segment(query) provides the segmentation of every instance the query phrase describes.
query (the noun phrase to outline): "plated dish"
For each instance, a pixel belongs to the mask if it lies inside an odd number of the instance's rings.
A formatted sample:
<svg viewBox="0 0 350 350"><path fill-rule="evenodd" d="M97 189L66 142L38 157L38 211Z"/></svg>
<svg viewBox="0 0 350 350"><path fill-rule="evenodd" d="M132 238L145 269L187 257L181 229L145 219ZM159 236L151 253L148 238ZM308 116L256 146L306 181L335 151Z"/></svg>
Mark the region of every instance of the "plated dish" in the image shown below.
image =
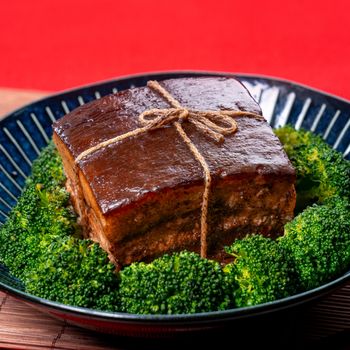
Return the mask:
<svg viewBox="0 0 350 350"><path fill-rule="evenodd" d="M258 93L257 97L263 108L265 116L273 126L277 124L282 125L288 122L293 123L297 129L302 126L311 130L320 132L322 125L327 127L324 134L325 138L330 142L330 136L334 134L334 130L341 130L334 142L334 146L341 151L348 157L349 148L348 143L349 123L338 110L332 111L336 102L338 107L348 108L345 101L334 99L328 108L325 102L331 98L327 95L322 102L322 94L296 86L290 84L264 78L248 77L240 77L253 94ZM121 323L144 320L148 326L157 328L157 323L162 320L171 328L176 325L182 324L184 329L189 330L209 322L216 323L236 319L245 315L249 315L271 311L302 302L318 295L341 283L347 277L343 276L341 278L314 290L267 304L249 308L242 308L219 312L215 312L192 315L158 316L139 316L127 314L111 314L62 306L51 302L41 301L41 306L51 307L55 306L59 309L87 316L101 317L102 324L104 316L110 322L115 324L117 329L122 330ZM34 140L35 134L26 132L26 128L33 127L37 128L38 143L44 145L48 138L51 122L60 111L53 109L57 100L50 105L50 99L34 104L34 111L29 105L29 114L32 125L23 116L23 120L18 119L9 125L10 120L22 117L17 113L4 121L3 135L13 143L3 146L11 146L4 149L4 157L10 156L8 149L14 148L18 154L14 153L17 159L23 159L29 166L39 149ZM119 85L123 87L126 83L143 86L146 80L154 79L161 80L172 76L168 75L160 75L136 77L104 84L100 86L97 96L101 94L100 90L107 86L112 89ZM11 177L12 173L16 176L11 167L15 167L19 175L25 175L25 169L21 168L12 158L12 162L7 164L8 168L3 167L4 173L10 183L18 190L23 182L18 175L18 182ZM58 97L64 113L74 107L73 96L70 101L67 94ZM79 104L88 99L82 95L90 88L86 88L71 93ZM16 196L11 187L6 187L6 194L12 198ZM20 128L17 143L13 135L16 127ZM309 115L312 109L312 102L319 113ZM186 73L175 73L174 76L186 76ZM302 95L298 98L301 91L308 94L306 98ZM8 281L2 285L11 290ZM24 293L17 292L23 297L32 298ZM326 118L329 112L332 119ZM193 76L193 74L187 72L187 76ZM23 142L23 138L27 140L27 145ZM269 104L265 100L272 99ZM6 215L5 207L2 213ZM31 300L41 300L36 297ZM40 112L40 103L44 103L41 108ZM47 124L43 123L46 117ZM301 104L303 97L305 102ZM72 315L71 319L76 319Z"/></svg>

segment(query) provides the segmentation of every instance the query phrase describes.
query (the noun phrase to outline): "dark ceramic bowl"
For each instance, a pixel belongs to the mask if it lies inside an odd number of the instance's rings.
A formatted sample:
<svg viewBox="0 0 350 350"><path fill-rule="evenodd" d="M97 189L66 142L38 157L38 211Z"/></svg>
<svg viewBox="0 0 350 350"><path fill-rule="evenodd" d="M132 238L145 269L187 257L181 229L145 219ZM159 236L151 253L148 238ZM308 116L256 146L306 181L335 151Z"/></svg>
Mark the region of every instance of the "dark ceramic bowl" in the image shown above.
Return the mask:
<svg viewBox="0 0 350 350"><path fill-rule="evenodd" d="M19 282L7 273L6 267L0 267L0 288L21 300L55 317L79 326L103 332L129 336L164 336L182 333L192 334L197 331L210 330L231 326L246 325L250 327L249 322L258 320L258 327L270 315L282 314L285 310L294 311L301 305L314 299L319 298L337 288L350 279L350 271L336 279L315 289L283 299L261 305L224 311L185 315L140 315L105 312L65 305L33 296L24 292ZM57 94L26 106L10 114L0 122L0 221L4 222L21 191L25 178L30 172L32 162L51 137L51 123L78 106L110 93L133 87L144 86L148 80L159 80L190 76L217 75L231 75L226 73L200 72L170 72L138 75L125 77L80 88ZM348 101L289 81L259 76L236 74L260 104L265 117L273 127L282 126L289 122L297 128L303 127L323 136L326 141L343 154L347 160L350 156L350 105Z"/></svg>

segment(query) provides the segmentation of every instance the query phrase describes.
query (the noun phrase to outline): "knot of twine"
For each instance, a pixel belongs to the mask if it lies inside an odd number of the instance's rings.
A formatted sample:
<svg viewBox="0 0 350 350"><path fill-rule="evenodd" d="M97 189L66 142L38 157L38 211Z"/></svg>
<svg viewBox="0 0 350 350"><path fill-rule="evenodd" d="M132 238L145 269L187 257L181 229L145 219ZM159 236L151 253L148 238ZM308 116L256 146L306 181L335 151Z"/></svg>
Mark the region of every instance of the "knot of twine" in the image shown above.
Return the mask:
<svg viewBox="0 0 350 350"><path fill-rule="evenodd" d="M183 129L182 124L185 121L192 123L200 131L212 138L217 142L223 142L226 135L233 134L237 131L238 127L234 118L240 116L251 117L260 120L265 120L262 116L254 113L242 111L222 110L217 111L207 110L201 111L184 108L175 98L156 81L148 81L147 86L160 95L172 106L172 108L162 109L153 109L147 110L140 114L138 118L142 127L138 128L126 133L102 142L84 151L78 155L75 161L78 162L87 156L101 149L130 137L134 137L149 131L161 128L170 124L174 125L177 131L184 141L193 155L202 166L204 174L204 188L201 212L201 233L200 240L202 257L207 257L207 239L208 225L207 221L209 200L211 184L212 180L209 167L206 161Z"/></svg>

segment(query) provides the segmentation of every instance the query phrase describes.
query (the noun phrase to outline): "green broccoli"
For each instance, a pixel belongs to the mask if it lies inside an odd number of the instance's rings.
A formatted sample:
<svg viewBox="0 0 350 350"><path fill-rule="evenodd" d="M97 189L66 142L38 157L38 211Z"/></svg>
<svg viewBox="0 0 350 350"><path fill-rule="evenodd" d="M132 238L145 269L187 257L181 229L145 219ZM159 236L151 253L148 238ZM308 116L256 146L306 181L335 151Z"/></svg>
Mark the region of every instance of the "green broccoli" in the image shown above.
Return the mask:
<svg viewBox="0 0 350 350"><path fill-rule="evenodd" d="M32 167L31 174L27 180L27 185L32 183L39 184L47 190L51 190L58 189L62 188L65 182L66 178L63 169L62 161L60 156L52 140L41 152L39 157L34 161Z"/></svg>
<svg viewBox="0 0 350 350"><path fill-rule="evenodd" d="M302 130L296 131L292 126L286 126L274 131L284 146L286 152L296 170L297 176L296 190L297 194L297 201L296 212L299 213L309 205L316 203L322 203L326 200L335 196L350 198L350 162L344 159L341 153L334 150L318 136L308 131Z"/></svg>
<svg viewBox="0 0 350 350"><path fill-rule="evenodd" d="M191 252L184 251L179 253L175 253L171 255L164 255L148 264L144 263L134 263L120 271L120 287L119 292L120 296L121 310L131 313L146 314L171 314L194 313L227 309L231 304L228 291L225 276L220 266L217 262L201 258L199 255Z"/></svg>
<svg viewBox="0 0 350 350"><path fill-rule="evenodd" d="M289 258L288 254L275 240L259 235L249 235L244 238L236 241L229 247L225 248L227 252L235 257L235 262L225 265L224 270L234 281L234 293L236 306L241 307L249 306L264 303L292 295L296 293L299 287L298 281L295 273L293 263Z"/></svg>
<svg viewBox="0 0 350 350"><path fill-rule="evenodd" d="M0 261L6 265L14 276L21 278L25 269L31 265L36 264L35 260L52 240L75 233L76 229L76 217L72 209L69 204L69 195L64 188L64 184L65 178L63 174L62 165L57 152L52 144L47 147L33 164L33 174L28 178L22 194L18 200L17 204L10 213L9 218L0 229Z"/></svg>
<svg viewBox="0 0 350 350"><path fill-rule="evenodd" d="M0 262L7 266L12 274L23 282L26 291L41 297L73 305L109 310L117 310L117 291L118 280L113 265L107 260L107 255L97 244L87 240L79 239L79 232L76 222L76 217L69 203L69 196L64 187L65 178L61 160L52 142L33 163L32 175L28 178L23 192L4 225L0 229Z"/></svg>
<svg viewBox="0 0 350 350"><path fill-rule="evenodd" d="M347 199L334 197L332 200L328 200L326 204L320 205L315 204L305 210L293 220L285 225L285 234L278 240L281 247L289 252L290 258L294 260L294 264L302 289L307 290L317 287L344 272L350 266L350 205Z"/></svg>
<svg viewBox="0 0 350 350"><path fill-rule="evenodd" d="M118 281L113 264L109 262L107 255L97 244L85 239L79 239L69 236L52 241L41 253L36 262L36 267L26 270L23 279L26 287L26 291L40 297L70 305L106 310L114 311L118 310Z"/></svg>

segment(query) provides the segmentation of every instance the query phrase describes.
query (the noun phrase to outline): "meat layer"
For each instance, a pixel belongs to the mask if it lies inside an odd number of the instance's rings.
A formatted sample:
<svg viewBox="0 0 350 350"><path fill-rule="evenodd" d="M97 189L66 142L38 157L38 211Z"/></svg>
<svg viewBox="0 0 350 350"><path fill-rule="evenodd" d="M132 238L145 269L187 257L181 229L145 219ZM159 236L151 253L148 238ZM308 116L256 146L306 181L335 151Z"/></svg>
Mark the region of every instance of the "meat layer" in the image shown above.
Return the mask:
<svg viewBox="0 0 350 350"><path fill-rule="evenodd" d="M203 170L172 125L109 146L90 155L77 163L75 159L82 151L101 142L139 127L137 118L140 113L150 108L169 108L168 103L145 86L110 95L78 108L54 124L54 140L62 157L68 180L67 187L72 196L72 200L87 235L99 242L117 264L123 265L140 260L149 260L166 252L184 249L199 251L199 221L203 190ZM209 256L220 256L222 246L247 233L260 232L272 235L280 233L284 223L292 218L295 201L295 173L279 141L265 121L240 116L237 120L238 130L234 135L226 136L224 143L218 144L209 139L190 124L184 123L182 127L208 163L213 179L209 212ZM240 110L261 114L260 108L241 84L232 78L207 77L168 80L160 83L186 108L201 110Z"/></svg>

